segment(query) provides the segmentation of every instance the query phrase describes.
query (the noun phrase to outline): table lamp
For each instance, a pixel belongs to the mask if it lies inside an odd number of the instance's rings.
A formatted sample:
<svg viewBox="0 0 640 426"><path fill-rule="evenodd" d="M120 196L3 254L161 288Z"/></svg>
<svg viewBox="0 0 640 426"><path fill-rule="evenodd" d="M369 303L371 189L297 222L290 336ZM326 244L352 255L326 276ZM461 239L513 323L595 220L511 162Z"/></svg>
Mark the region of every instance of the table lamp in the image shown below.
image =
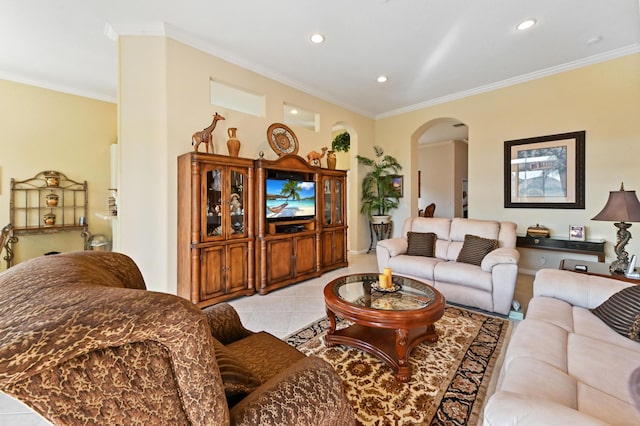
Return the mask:
<svg viewBox="0 0 640 426"><path fill-rule="evenodd" d="M610 191L609 197L605 206L592 220L607 221L613 221L615 226L618 228L617 235L617 242L615 246L615 252L618 258L609 267L611 274L624 274L627 270L629 262L628 254L625 250L625 246L631 238L631 233L627 230L632 224L626 222L640 222L640 202L637 197L635 191L625 191L623 182L619 191Z"/></svg>

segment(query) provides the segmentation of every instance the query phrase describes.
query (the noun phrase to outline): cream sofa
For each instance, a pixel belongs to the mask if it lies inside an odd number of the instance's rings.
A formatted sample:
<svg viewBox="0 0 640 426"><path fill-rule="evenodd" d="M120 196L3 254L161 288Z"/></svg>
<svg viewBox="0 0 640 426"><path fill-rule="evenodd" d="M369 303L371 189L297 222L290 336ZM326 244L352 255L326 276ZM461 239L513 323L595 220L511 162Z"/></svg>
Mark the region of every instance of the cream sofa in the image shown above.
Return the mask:
<svg viewBox="0 0 640 426"><path fill-rule="evenodd" d="M502 314L508 314L512 303L518 271L519 254L515 247L516 241L516 223L458 218L433 218L416 217L406 219L403 226L401 237L378 241L376 248L378 267L381 272L387 266L395 273L423 280L432 285L444 295L447 301ZM479 266L466 263L456 262L467 234L485 238L498 240L498 248L486 255ZM435 233L437 237L435 245L435 257L413 256L407 255L408 243L407 232Z"/></svg>
<svg viewBox="0 0 640 426"><path fill-rule="evenodd" d="M489 400L484 410L484 424L488 426L509 425L640 425L640 415L634 407L628 384L632 372L640 366L640 344L615 332L590 311L615 293L632 284L617 280L560 270L544 269L537 273L534 283L534 298L530 301L525 320L518 324L509 343L495 392Z"/></svg>

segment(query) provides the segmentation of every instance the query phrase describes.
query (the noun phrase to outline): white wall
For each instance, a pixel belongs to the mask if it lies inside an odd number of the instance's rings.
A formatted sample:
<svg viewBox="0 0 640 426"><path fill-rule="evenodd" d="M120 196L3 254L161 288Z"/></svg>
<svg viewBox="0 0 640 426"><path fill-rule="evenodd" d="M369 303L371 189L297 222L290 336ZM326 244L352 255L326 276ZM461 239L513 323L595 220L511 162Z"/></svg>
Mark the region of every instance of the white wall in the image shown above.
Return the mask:
<svg viewBox="0 0 640 426"><path fill-rule="evenodd" d="M467 158L467 148L466 143L459 141L444 141L435 143L420 145L418 149L418 168L421 172L421 178L422 182L420 186L421 192L418 202L418 208L423 209L430 203L436 203L435 217L461 217L462 179L466 178L468 169Z"/></svg>

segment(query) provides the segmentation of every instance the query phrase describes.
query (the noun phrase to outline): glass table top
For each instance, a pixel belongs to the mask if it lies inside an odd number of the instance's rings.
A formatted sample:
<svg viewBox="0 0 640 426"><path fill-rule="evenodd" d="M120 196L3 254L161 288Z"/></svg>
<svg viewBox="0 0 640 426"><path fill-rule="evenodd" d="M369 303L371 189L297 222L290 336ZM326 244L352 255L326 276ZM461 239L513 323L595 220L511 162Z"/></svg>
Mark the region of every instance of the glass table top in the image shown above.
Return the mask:
<svg viewBox="0 0 640 426"><path fill-rule="evenodd" d="M433 288L422 282L409 278L392 275L393 288L400 288L395 291L386 291L378 288L378 274L355 274L336 279L333 283L333 293L345 302L372 309L398 311L415 310L430 306L436 298Z"/></svg>

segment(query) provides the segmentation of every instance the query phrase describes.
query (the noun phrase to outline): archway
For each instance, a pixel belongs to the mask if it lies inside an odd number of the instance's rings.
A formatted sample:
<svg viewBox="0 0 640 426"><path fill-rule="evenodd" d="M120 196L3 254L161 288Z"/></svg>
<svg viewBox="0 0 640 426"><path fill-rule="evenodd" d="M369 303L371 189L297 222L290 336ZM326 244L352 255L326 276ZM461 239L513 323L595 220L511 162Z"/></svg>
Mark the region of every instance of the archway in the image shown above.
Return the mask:
<svg viewBox="0 0 640 426"><path fill-rule="evenodd" d="M436 203L435 217L463 217L467 215L468 207L468 186L468 128L460 118L442 117L427 122L416 129L412 136L412 141L416 154L415 159L412 163L417 187L414 193L418 194L418 199L412 202L412 208L416 213L431 203Z"/></svg>
<svg viewBox="0 0 640 426"><path fill-rule="evenodd" d="M352 171L357 170L357 160L354 153L358 153L358 135L353 126L347 122L339 121L332 125L331 130L331 142L339 134L345 132L349 133L350 137L350 147L348 152L337 152L336 155L337 160L336 169L347 170L346 194L347 204L345 208L348 227L348 245L347 249L349 250L353 247L358 247L357 237L359 232L362 232L359 217L359 198L357 186L352 185L353 178Z"/></svg>

